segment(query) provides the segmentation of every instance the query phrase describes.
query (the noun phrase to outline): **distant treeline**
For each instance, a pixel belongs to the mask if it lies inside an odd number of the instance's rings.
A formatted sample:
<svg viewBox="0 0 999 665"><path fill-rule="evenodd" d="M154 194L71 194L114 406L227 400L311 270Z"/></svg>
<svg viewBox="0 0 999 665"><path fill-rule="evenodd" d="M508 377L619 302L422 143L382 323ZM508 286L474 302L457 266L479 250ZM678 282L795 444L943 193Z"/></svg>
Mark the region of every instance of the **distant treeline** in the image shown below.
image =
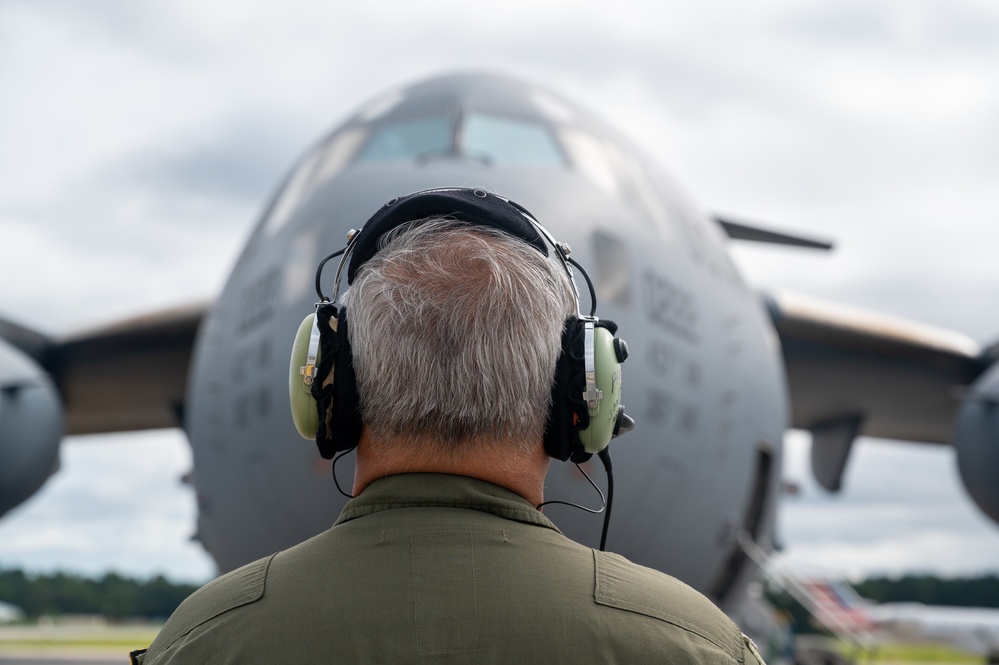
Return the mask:
<svg viewBox="0 0 999 665"><path fill-rule="evenodd" d="M928 605L939 605L999 608L999 575L992 574L978 577L945 579L927 575L909 575L898 578L876 577L852 585L859 595L877 603L900 602L916 602ZM818 629L808 612L784 591L770 588L766 594L769 601L788 615L794 631L798 633L813 632Z"/></svg>
<svg viewBox="0 0 999 665"><path fill-rule="evenodd" d="M109 573L98 579L63 573L39 575L25 573L19 570L0 570L0 601L18 606L30 620L43 615L86 614L102 615L111 619L138 618L164 618L170 615L185 598L197 589L198 585L172 583L161 576L143 581Z"/></svg>
<svg viewBox="0 0 999 665"><path fill-rule="evenodd" d="M133 579L110 573L96 579L65 573L41 575L0 569L0 600L20 607L29 620L44 615L79 614L93 614L115 619L138 617L157 618L169 616L184 599L197 589L198 585L172 583L161 576L146 580ZM978 577L943 579L925 575L909 575L901 578L872 578L853 585L860 595L876 602L918 602L931 605L986 607L999 607L999 574ZM798 630L806 630L809 624L807 613L783 591L773 590L767 594L771 602L791 615Z"/></svg>
<svg viewBox="0 0 999 665"><path fill-rule="evenodd" d="M929 605L937 605L999 608L999 575L993 575L969 578L942 579L926 575L909 575L899 578L873 578L852 585L861 596L879 603L898 602L917 602Z"/></svg>

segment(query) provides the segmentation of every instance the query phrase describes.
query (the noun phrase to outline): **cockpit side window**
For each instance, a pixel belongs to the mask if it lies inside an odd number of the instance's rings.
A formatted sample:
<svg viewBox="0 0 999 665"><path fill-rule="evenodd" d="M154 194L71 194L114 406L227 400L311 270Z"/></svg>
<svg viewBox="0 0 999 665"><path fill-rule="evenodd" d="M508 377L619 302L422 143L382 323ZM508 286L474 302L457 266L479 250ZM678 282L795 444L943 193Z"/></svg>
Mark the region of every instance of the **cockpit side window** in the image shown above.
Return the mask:
<svg viewBox="0 0 999 665"><path fill-rule="evenodd" d="M481 158L497 164L564 167L566 160L554 137L548 128L538 123L483 113L472 112L463 117L459 139L461 152L473 158Z"/></svg>
<svg viewBox="0 0 999 665"><path fill-rule="evenodd" d="M316 170L322 156L322 150L315 150L305 157L294 170L273 206L264 225L264 231L269 235L274 235L289 221L299 206L307 197L314 179Z"/></svg>
<svg viewBox="0 0 999 665"><path fill-rule="evenodd" d="M336 134L328 141L315 149L300 161L272 207L264 224L266 234L273 235L285 226L299 208L317 188L342 170L367 134L363 127L350 127Z"/></svg>
<svg viewBox="0 0 999 665"><path fill-rule="evenodd" d="M606 192L615 195L619 193L619 176L612 166L606 145L588 133L574 128L564 127L559 130L559 136L569 155L574 168Z"/></svg>
<svg viewBox="0 0 999 665"><path fill-rule="evenodd" d="M598 137L580 129L564 127L559 130L559 137L565 147L574 168L595 184L608 193L630 203L663 234L668 238L673 233L670 217L644 166L636 154L615 141Z"/></svg>
<svg viewBox="0 0 999 665"><path fill-rule="evenodd" d="M424 155L439 154L448 150L450 142L450 120L444 116L431 116L387 122L373 129L371 136L357 156L357 162L364 162L419 158Z"/></svg>

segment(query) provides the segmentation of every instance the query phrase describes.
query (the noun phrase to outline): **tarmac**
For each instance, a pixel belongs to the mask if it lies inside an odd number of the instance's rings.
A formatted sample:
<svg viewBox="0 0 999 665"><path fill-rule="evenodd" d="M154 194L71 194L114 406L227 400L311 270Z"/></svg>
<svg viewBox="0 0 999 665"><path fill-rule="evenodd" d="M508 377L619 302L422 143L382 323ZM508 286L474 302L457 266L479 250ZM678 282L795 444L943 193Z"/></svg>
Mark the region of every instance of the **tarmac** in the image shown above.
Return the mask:
<svg viewBox="0 0 999 665"><path fill-rule="evenodd" d="M28 650L0 650L0 665L121 665L129 662L128 653L119 651L110 652L102 651L97 653L89 649L80 650L66 649L51 650L32 649Z"/></svg>
<svg viewBox="0 0 999 665"><path fill-rule="evenodd" d="M110 625L98 618L87 618L56 623L42 623L38 625L12 625L0 626L0 665L119 665L129 662L129 651L147 646L155 636L159 626L144 624Z"/></svg>

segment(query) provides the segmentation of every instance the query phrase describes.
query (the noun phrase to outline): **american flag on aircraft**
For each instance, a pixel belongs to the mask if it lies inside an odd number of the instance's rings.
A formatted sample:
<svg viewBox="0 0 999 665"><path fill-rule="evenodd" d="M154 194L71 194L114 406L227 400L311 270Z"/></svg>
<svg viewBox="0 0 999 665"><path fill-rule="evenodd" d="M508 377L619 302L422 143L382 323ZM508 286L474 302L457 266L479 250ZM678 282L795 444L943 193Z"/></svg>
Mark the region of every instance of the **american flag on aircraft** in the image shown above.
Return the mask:
<svg viewBox="0 0 999 665"><path fill-rule="evenodd" d="M870 630L874 625L866 607L866 601L845 583L826 580L812 580L801 583L807 592L811 605L808 609L823 623L857 632Z"/></svg>

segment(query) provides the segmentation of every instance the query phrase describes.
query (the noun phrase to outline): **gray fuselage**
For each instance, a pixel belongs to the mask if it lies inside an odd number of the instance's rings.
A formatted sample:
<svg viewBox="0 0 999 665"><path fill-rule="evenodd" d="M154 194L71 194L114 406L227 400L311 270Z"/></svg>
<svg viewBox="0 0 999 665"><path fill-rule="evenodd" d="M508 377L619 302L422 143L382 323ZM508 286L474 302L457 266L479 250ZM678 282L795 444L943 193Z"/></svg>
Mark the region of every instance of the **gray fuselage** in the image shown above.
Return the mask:
<svg viewBox="0 0 999 665"><path fill-rule="evenodd" d="M346 236L388 199L432 186L472 186L492 190L525 206L558 240L565 241L596 283L599 316L616 321L632 352L624 370L623 400L638 426L612 444L617 488L607 548L677 577L726 606L741 594L752 571L736 540L744 530L767 549L771 546L788 399L778 341L756 295L745 285L728 256L722 232L634 147L598 120L544 90L496 76L457 75L424 82L376 99L318 143L302 158L263 215L198 337L189 385L185 426L193 449L199 510L198 536L223 572L329 529L346 500L335 489L328 463L294 430L287 401L288 356L297 327L315 303L314 274L319 259L344 245ZM545 497L599 506L599 497L571 464L554 463L547 480ZM598 543L602 517L563 506L545 507L545 511L567 535L590 546ZM336 466L342 486L351 485L352 455ZM597 482L604 483L599 464L586 465Z"/></svg>

